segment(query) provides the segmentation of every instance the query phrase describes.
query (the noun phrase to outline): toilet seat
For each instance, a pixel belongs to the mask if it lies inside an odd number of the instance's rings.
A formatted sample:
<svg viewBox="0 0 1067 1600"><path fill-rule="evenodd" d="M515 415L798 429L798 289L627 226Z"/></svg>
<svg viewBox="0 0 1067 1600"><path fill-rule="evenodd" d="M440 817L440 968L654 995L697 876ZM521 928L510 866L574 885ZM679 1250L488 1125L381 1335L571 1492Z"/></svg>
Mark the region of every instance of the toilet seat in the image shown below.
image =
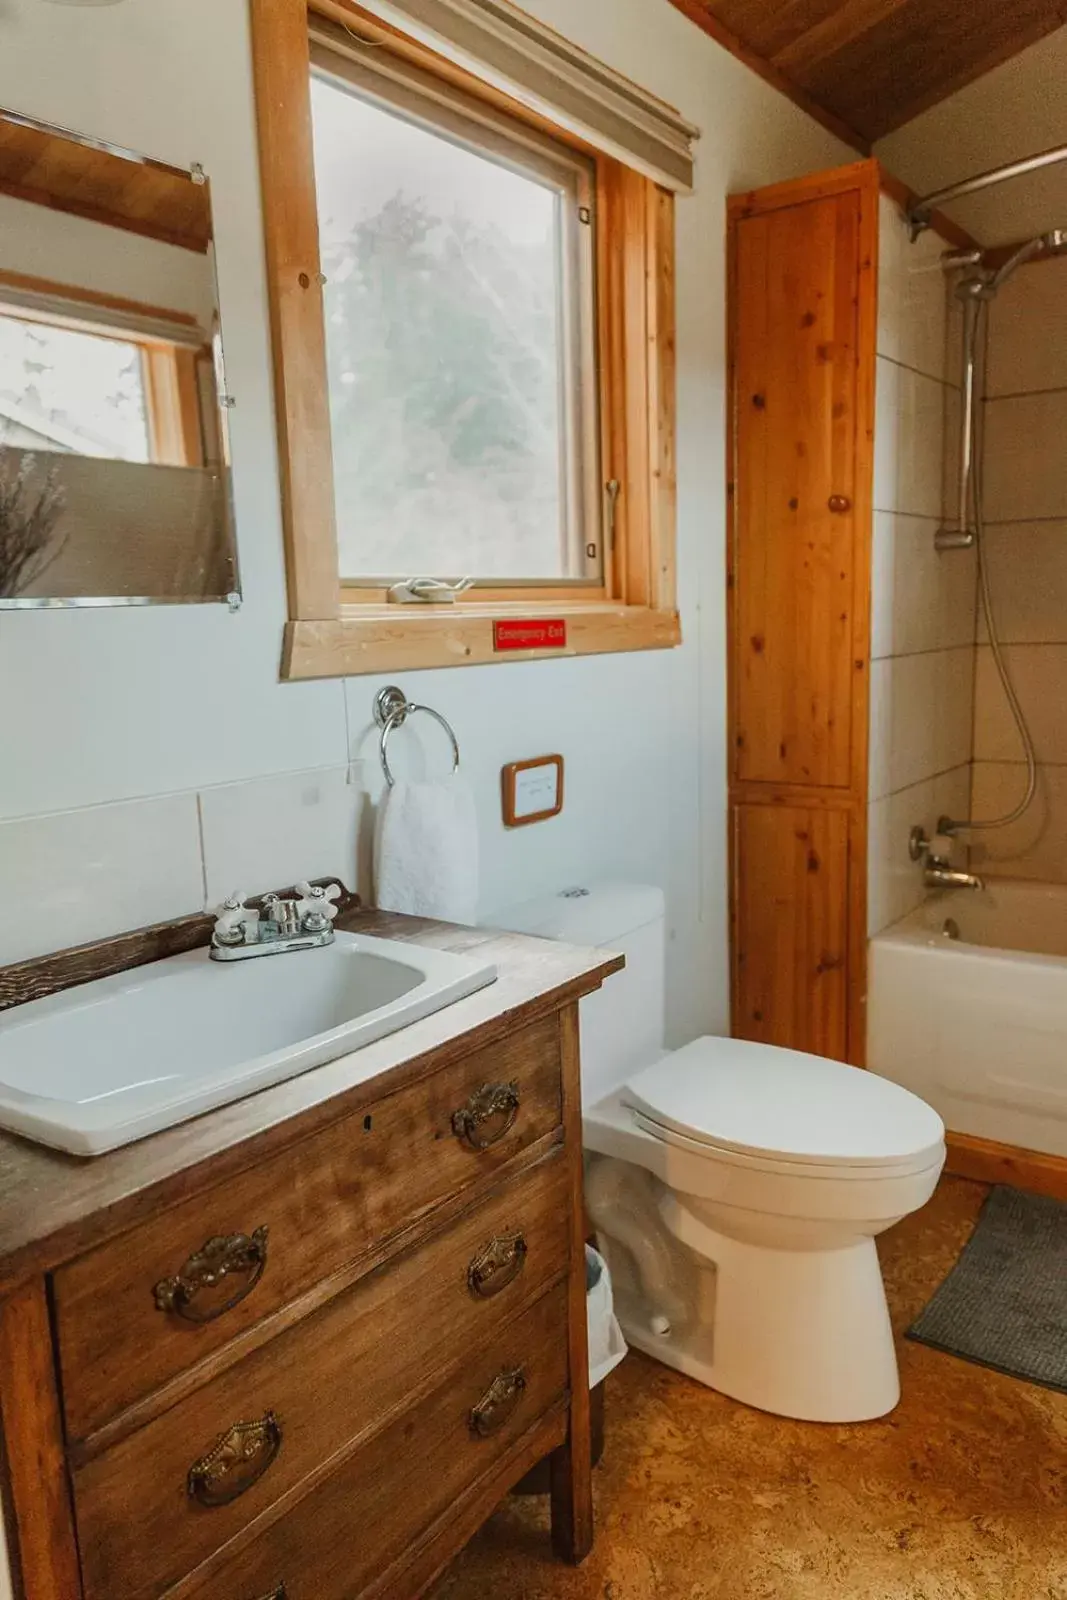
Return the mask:
<svg viewBox="0 0 1067 1600"><path fill-rule="evenodd" d="M653 1137L697 1155L723 1160L754 1170L792 1171L801 1176L855 1178L905 1176L944 1161L944 1126L936 1111L901 1086L859 1069L808 1054L742 1040L704 1037L666 1056L632 1077L622 1091L622 1101L639 1127Z"/></svg>

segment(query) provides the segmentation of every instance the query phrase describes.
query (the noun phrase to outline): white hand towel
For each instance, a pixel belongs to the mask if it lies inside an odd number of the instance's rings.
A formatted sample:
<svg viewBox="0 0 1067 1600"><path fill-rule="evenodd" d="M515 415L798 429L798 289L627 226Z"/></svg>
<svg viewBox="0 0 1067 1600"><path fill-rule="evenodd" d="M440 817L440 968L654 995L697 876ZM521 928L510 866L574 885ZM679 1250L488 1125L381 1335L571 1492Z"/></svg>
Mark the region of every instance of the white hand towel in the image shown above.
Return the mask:
<svg viewBox="0 0 1067 1600"><path fill-rule="evenodd" d="M479 886L477 824L472 790L462 777L454 776L440 781L398 782L385 793L379 806L375 842L375 876L377 905L382 909L467 924L476 922Z"/></svg>

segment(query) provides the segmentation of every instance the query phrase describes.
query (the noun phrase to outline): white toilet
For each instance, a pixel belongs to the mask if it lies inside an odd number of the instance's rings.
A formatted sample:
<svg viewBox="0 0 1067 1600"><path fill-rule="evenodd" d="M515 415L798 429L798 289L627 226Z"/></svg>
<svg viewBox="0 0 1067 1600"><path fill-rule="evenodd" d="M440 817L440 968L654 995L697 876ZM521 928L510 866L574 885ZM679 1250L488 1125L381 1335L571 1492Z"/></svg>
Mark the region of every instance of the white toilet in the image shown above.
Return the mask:
<svg viewBox="0 0 1067 1600"><path fill-rule="evenodd" d="M628 967L582 1005L582 1062L587 1204L614 1281L617 1313L629 1343L729 1396L768 1411L805 1420L848 1423L885 1415L899 1400L899 1376L874 1237L929 1200L945 1160L944 1127L937 1113L909 1091L867 1072L800 1052L724 1038L703 1037L675 1052L664 1051L664 904L658 889L607 884L528 903L494 918L501 927L624 951Z"/></svg>

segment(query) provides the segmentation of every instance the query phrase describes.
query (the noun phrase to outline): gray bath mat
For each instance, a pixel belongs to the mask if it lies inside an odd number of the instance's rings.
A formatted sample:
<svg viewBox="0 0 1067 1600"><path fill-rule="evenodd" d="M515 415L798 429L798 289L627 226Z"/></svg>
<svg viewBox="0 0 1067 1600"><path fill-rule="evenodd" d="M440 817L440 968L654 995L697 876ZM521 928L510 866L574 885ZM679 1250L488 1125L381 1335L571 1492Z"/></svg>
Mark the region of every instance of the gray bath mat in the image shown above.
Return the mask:
<svg viewBox="0 0 1067 1600"><path fill-rule="evenodd" d="M999 1185L989 1194L975 1229L955 1267L907 1333L910 1338L977 1363L1067 1393L1067 1203Z"/></svg>

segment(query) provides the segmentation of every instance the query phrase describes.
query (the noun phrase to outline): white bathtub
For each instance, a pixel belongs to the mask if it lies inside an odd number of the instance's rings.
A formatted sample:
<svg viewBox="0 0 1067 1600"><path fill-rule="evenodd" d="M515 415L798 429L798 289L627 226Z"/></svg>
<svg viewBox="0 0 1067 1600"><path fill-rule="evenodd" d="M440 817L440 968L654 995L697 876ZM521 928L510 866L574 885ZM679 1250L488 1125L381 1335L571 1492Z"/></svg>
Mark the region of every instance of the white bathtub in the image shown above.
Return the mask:
<svg viewBox="0 0 1067 1600"><path fill-rule="evenodd" d="M915 1091L938 1110L949 1129L1067 1157L1067 887L994 879L986 890L942 892L870 941L868 1063L871 1069ZM956 923L958 939L944 932L947 918Z"/></svg>

